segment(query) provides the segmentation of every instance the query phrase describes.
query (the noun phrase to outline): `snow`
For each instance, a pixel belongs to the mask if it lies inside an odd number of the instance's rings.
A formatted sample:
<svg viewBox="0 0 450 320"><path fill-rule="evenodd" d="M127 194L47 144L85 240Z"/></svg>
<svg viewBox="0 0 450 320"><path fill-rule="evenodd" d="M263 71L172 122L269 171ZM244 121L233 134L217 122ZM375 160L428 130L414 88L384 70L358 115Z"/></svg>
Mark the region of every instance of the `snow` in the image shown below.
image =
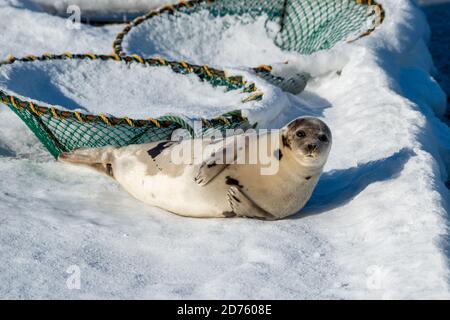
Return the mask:
<svg viewBox="0 0 450 320"><path fill-rule="evenodd" d="M110 12L114 13L118 11L138 12L143 11L145 12L169 3L176 3L176 1L166 0L95 0L29 0L29 2L39 6L55 8L53 9L61 14L65 14L65 8L71 5L79 6L82 10L86 10L99 13L106 12Z"/></svg>
<svg viewBox="0 0 450 320"><path fill-rule="evenodd" d="M83 19L94 21L120 22L122 19L128 20L152 10L156 9L164 5L179 2L176 0L16 0L20 3L36 10L42 11L62 16L67 17L74 13L74 8L78 8Z"/></svg>
<svg viewBox="0 0 450 320"><path fill-rule="evenodd" d="M206 9L189 15L183 14L173 19L164 15L153 18L132 29L125 38L122 45L124 52L136 53L142 56L152 56L159 55L173 59L182 59L197 64L206 64L216 66L254 66L285 61L286 55L273 41L267 34L265 27L268 18L264 15L255 20L249 15L245 15L239 19L234 16L227 16L211 19L210 14ZM274 23L268 22L268 29Z"/></svg>
<svg viewBox="0 0 450 320"><path fill-rule="evenodd" d="M276 128L298 115L314 114L325 120L333 131L334 145L324 173L311 200L303 211L290 219L270 223L250 220L198 220L178 217L158 209L143 206L110 180L88 170L56 163L12 112L1 106L0 117L0 217L0 298L165 298L256 299L260 298L315 299L360 299L449 298L448 277L448 228L449 190L445 187L450 161L450 129L439 119L445 112L445 95L431 76L434 66L426 45L429 31L424 15L411 0L382 0L388 16L384 24L370 36L351 44L340 44L331 50L307 57L285 54L291 63L311 72L315 78L300 96L285 95L260 80L259 84L270 92L255 116L267 121L264 125ZM0 0L0 55L72 51L110 52L116 26L98 27L83 26L82 31L74 32L65 28L65 20L10 5L8 1ZM81 290L68 290L66 269L75 264L81 269ZM238 66L251 66L267 58L277 60L279 52L262 53L250 62L245 49ZM95 108L93 90L85 99L75 93L70 97ZM219 63L232 65L239 57L231 55L228 62L223 56ZM24 77L13 90L27 93L26 88L18 85L29 80ZM130 81L147 81L138 74L130 76ZM60 79L78 72L64 69ZM55 83L59 92L64 92L65 83ZM275 106L276 119L267 116ZM12 16L16 27L9 25L7 18ZM198 56L186 48L186 56ZM104 75L108 75L108 69L97 68ZM88 88L88 84L76 84L80 89ZM47 34L50 24L55 31ZM129 104L126 111L135 112Z"/></svg>
<svg viewBox="0 0 450 320"><path fill-rule="evenodd" d="M119 25L103 28L94 28L82 25L80 29L67 28L66 20L43 13L33 11L13 5L15 0L0 0L0 15L1 41L2 47L0 53L0 59L5 59L9 53L18 56L22 56L30 54L39 55L49 52L55 53L85 51L108 53L112 52L112 43L111 39L123 28Z"/></svg>

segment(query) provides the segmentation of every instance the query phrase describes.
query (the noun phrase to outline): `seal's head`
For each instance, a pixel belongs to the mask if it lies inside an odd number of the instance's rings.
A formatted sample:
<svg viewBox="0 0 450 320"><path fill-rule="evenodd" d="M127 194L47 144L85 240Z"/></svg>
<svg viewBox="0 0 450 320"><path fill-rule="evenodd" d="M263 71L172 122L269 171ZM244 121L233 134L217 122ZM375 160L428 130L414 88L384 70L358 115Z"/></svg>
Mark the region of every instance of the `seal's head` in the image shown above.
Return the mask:
<svg viewBox="0 0 450 320"><path fill-rule="evenodd" d="M331 148L332 140L332 135L330 129L324 122L319 119L311 117L301 117L291 122L282 129L282 140L283 146L291 151L295 158L302 166L311 167L322 167L327 160Z"/></svg>

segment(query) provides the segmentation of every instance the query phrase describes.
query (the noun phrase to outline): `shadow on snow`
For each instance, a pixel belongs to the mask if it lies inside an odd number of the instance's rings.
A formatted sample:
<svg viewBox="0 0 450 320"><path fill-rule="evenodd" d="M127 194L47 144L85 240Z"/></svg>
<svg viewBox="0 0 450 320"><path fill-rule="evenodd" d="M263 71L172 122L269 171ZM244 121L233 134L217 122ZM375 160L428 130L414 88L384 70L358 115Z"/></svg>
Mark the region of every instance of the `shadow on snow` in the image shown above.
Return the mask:
<svg viewBox="0 0 450 320"><path fill-rule="evenodd" d="M344 205L348 203L370 185L374 183L393 179L397 177L403 169L408 160L416 154L410 149L404 148L389 157L359 165L348 169L330 171L323 174L314 192L312 197L303 210L293 218L300 218L311 215L320 214Z"/></svg>

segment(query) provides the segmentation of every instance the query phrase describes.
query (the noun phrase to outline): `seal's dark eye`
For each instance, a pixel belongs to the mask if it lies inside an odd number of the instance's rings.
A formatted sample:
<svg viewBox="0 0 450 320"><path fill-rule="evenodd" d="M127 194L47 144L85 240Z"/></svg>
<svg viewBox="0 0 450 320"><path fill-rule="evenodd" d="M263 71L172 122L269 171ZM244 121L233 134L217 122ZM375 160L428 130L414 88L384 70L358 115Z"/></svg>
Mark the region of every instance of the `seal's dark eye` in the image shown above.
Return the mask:
<svg viewBox="0 0 450 320"><path fill-rule="evenodd" d="M306 137L306 133L304 131L300 130L301 131L297 131L296 136L300 138L302 138Z"/></svg>
<svg viewBox="0 0 450 320"><path fill-rule="evenodd" d="M322 134L323 135L319 135L319 137L318 137L321 142L328 142L328 137L326 135Z"/></svg>

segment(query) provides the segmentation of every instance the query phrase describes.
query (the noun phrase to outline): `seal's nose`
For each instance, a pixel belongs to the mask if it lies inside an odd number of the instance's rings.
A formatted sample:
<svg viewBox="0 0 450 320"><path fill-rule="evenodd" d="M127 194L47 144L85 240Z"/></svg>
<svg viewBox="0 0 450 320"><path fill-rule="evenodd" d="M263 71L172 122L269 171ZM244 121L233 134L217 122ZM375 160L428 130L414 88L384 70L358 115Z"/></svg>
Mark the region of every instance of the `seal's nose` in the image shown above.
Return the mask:
<svg viewBox="0 0 450 320"><path fill-rule="evenodd" d="M307 146L307 150L308 152L312 152L316 151L318 147L317 144L308 144Z"/></svg>

